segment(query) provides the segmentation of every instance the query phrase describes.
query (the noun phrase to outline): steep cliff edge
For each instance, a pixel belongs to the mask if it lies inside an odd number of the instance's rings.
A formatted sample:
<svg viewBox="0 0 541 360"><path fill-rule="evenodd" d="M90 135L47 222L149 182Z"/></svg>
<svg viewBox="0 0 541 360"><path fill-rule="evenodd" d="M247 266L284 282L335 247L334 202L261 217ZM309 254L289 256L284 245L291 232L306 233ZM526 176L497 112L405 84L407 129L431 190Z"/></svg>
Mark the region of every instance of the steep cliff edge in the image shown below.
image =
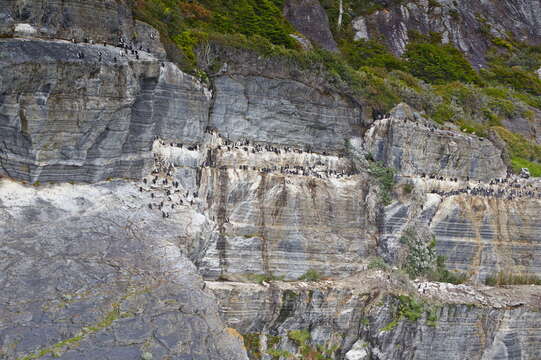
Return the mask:
<svg viewBox="0 0 541 360"><path fill-rule="evenodd" d="M404 103L387 113L367 114L362 94L371 83L365 80L352 90L337 64L334 73L315 59L302 69L298 59L208 42L194 52L202 68L192 77L167 60L156 30L133 20L130 9L123 1L4 2L0 10L0 207L0 270L0 359L60 359L257 359L316 358L358 360L367 359L539 359L540 286L489 287L482 284L501 275L519 275L531 282L541 275L539 225L540 181L510 175L504 147L497 135L476 135L448 123L439 125ZM92 16L108 19L102 28L95 27ZM469 285L451 285L457 278Z"/></svg>

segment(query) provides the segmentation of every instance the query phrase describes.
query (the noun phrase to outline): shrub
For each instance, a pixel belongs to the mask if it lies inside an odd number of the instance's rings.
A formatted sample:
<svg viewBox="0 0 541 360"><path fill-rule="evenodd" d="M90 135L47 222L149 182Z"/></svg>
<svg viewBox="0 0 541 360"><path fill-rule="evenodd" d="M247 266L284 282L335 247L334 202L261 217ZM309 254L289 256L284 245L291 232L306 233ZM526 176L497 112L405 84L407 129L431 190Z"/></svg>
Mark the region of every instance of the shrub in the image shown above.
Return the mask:
<svg viewBox="0 0 541 360"><path fill-rule="evenodd" d="M134 5L134 14L138 19L148 23L160 31L163 39L169 39L179 47L187 58L185 65L190 71L194 65L192 32L201 33L242 34L250 37L257 36L267 39L270 43L288 48L296 48L297 43L288 35L295 31L282 16L282 0L240 0L232 2L225 0L201 0L197 3L181 0L135 0Z"/></svg>
<svg viewBox="0 0 541 360"><path fill-rule="evenodd" d="M368 265L368 269L371 270L380 270L387 271L391 268L390 267L381 257L373 257L370 261Z"/></svg>
<svg viewBox="0 0 541 360"><path fill-rule="evenodd" d="M390 168L386 168L381 162L377 162L370 164L369 173L376 178L379 183L381 193L380 198L384 206L389 205L392 201L391 195L394 184L394 170Z"/></svg>
<svg viewBox="0 0 541 360"><path fill-rule="evenodd" d="M395 56L381 43L373 40L362 40L353 42L348 41L340 47L347 62L354 68L358 69L364 66L377 67L381 67L390 70L401 70L405 68L403 61Z"/></svg>
<svg viewBox="0 0 541 360"><path fill-rule="evenodd" d="M424 42L413 42L408 45L404 54L406 61L406 67L413 75L433 84L442 84L455 81L459 81L467 83L478 83L480 80L477 74L470 64L459 50L450 45L444 45L436 43Z"/></svg>
<svg viewBox="0 0 541 360"><path fill-rule="evenodd" d="M506 142L510 157L511 157L511 165L514 171L518 173L522 167L528 168L532 176L537 177L541 176L541 146L532 143L523 138L521 135L515 134L502 127L494 127L494 129L502 139Z"/></svg>
<svg viewBox="0 0 541 360"><path fill-rule="evenodd" d="M411 194L414 188L413 184L408 183L403 186L404 193L407 194Z"/></svg>
<svg viewBox="0 0 541 360"><path fill-rule="evenodd" d="M446 260L444 256L438 256L436 263L436 268L428 273L427 277L429 281L450 283L456 285L464 283L468 277L466 273L458 273L452 272L446 269L445 264L445 260Z"/></svg>
<svg viewBox="0 0 541 360"><path fill-rule="evenodd" d="M317 281L321 280L322 277L320 273L313 269L310 269L306 271L306 273L299 277L298 280L305 281Z"/></svg>
<svg viewBox="0 0 541 360"><path fill-rule="evenodd" d="M427 325L432 326L436 326L437 318L436 310L423 302L407 295L399 295L396 299L396 303L394 319L381 330L384 331L389 331L396 327L401 319L406 319L410 321L415 322L422 318L423 314L426 313Z"/></svg>
<svg viewBox="0 0 541 360"><path fill-rule="evenodd" d="M243 334L243 338L244 344L250 358L260 359L261 358L260 343L260 334L256 333L251 333L247 334Z"/></svg>
<svg viewBox="0 0 541 360"><path fill-rule="evenodd" d="M408 252L404 266L404 269L412 279L425 275L433 269L436 262L435 243L434 239L428 244L422 239L411 229L404 232L403 236L399 239L401 243L407 246Z"/></svg>
<svg viewBox="0 0 541 360"><path fill-rule="evenodd" d="M536 96L541 96L541 81L536 74L525 70L518 66L511 67L500 65L493 65L487 70L481 72L482 76L488 81L494 84L502 84L511 88L519 92L524 92Z"/></svg>
<svg viewBox="0 0 541 360"><path fill-rule="evenodd" d="M307 330L292 330L288 332L288 338L295 342L298 347L302 359L327 360L331 360L333 354L339 347L332 347L328 349L321 345L315 347L309 344L311 340L311 333Z"/></svg>
<svg viewBox="0 0 541 360"><path fill-rule="evenodd" d="M283 276L276 276L272 274L250 274L248 277L250 280L262 285L263 282L278 281L283 281L285 277Z"/></svg>

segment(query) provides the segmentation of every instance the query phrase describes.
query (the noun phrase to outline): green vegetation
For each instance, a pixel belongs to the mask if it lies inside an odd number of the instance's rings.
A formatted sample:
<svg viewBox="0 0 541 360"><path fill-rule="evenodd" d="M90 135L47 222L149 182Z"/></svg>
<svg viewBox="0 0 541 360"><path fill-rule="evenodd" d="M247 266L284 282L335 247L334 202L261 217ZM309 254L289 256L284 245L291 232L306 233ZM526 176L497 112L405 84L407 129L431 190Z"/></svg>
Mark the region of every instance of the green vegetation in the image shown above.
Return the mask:
<svg viewBox="0 0 541 360"><path fill-rule="evenodd" d="M353 68L358 69L366 66L375 67L382 67L388 70L403 70L405 66L404 62L400 59L391 54L385 46L379 42L371 40L361 40L354 42L349 42L342 47L342 52L346 60Z"/></svg>
<svg viewBox="0 0 541 360"><path fill-rule="evenodd" d="M452 272L445 268L445 256L437 256L435 251L436 243L434 236L430 242L426 242L421 239L414 230L408 228L400 239L401 243L407 246L408 253L403 268L410 278L426 277L429 281L444 282L455 284L459 284L464 283L467 279L467 274Z"/></svg>
<svg viewBox="0 0 541 360"><path fill-rule="evenodd" d="M262 284L263 282L278 281L282 281L286 278L283 276L276 276L272 274L250 274L251 275L248 275L249 280L250 280L259 284Z"/></svg>
<svg viewBox="0 0 541 360"><path fill-rule="evenodd" d="M402 319L405 319L412 322L415 322L422 318L424 313L426 316L426 325L435 327L437 324L437 308L434 307L412 297L405 295L400 295L395 298L396 300L394 304L395 308L395 315L392 321L388 323L385 327L380 330L385 331L389 331L395 328Z"/></svg>
<svg viewBox="0 0 541 360"><path fill-rule="evenodd" d="M528 168L532 176L537 177L541 177L541 146L529 142L521 136L513 133L502 127L494 127L495 130L498 134L507 144L513 170L518 173L521 168Z"/></svg>
<svg viewBox="0 0 541 360"><path fill-rule="evenodd" d="M514 285L541 285L541 278L535 275L531 274L517 274L502 272L500 272L493 276L488 276L485 280L485 284L491 286Z"/></svg>
<svg viewBox="0 0 541 360"><path fill-rule="evenodd" d="M175 0L135 0L134 11L137 18L150 24L159 30L166 45L174 44L182 51L183 59L179 58L171 46L167 46L168 54L187 67L193 69L196 65L194 50L199 41L215 34L230 35L242 35L250 37L265 39L272 44L282 46L286 48L296 48L296 42L289 34L295 32L282 16L283 0L240 0L232 2L225 0L201 0L197 1Z"/></svg>
<svg viewBox="0 0 541 360"><path fill-rule="evenodd" d="M403 190L405 194L411 194L414 188L414 185L409 183L403 186Z"/></svg>
<svg viewBox="0 0 541 360"><path fill-rule="evenodd" d="M434 36L427 38L421 36L417 36L417 41L410 42L407 47L404 56L406 63L406 67L411 74L427 82L437 84L443 84L455 81L460 81L466 83L476 83L480 82L480 78L461 52L452 45L442 45L440 37Z"/></svg>
<svg viewBox="0 0 541 360"><path fill-rule="evenodd" d="M288 338L293 341L298 346L298 350L301 356L302 357L293 356L293 359L314 360L328 360L332 359L332 355L337 351L338 347L334 346L330 348L327 348L321 345L317 346L310 345L311 337L309 330L293 330L288 332Z"/></svg>
<svg viewBox="0 0 541 360"><path fill-rule="evenodd" d="M278 360L281 358L291 359L295 359L295 356L289 352L285 350L271 349L269 349L266 353L272 356L273 360Z"/></svg>
<svg viewBox="0 0 541 360"><path fill-rule="evenodd" d="M456 285L464 283L468 277L466 273L462 273L452 272L446 269L445 264L445 256L438 256L436 261L436 265L435 269L430 270L427 275L428 280L436 282L444 282L454 284Z"/></svg>
<svg viewBox="0 0 541 360"><path fill-rule="evenodd" d="M300 276L298 280L305 281L317 281L321 280L322 276L320 273L313 269L309 269L301 276Z"/></svg>
<svg viewBox="0 0 541 360"><path fill-rule="evenodd" d="M392 201L392 191L395 183L394 178L394 170L390 168L385 167L383 163L379 162L374 162L370 164L369 173L376 178L380 186L380 197L383 204L385 206L389 205Z"/></svg>
<svg viewBox="0 0 541 360"><path fill-rule="evenodd" d="M534 176L541 176L541 160L538 149L532 141L504 129L502 124L533 119L535 112L533 108L541 109L541 83L534 71L541 66L541 46L527 45L511 38L493 38L488 23L481 29L492 42L493 46L488 53L488 65L478 72L472 68L462 53L450 44L442 44L440 34L433 33L426 35L413 32L409 34L410 41L402 58L394 56L380 39L353 41L354 31L351 23L354 17L395 5L402 0L390 0L385 3L373 0L343 0L342 24L338 27L339 2L334 0L321 0L329 16L332 28L342 54L333 54L317 48L312 51L303 51L291 36L295 31L282 15L283 0L242 0L233 2L225 0L132 0L136 17L156 27L160 32L170 58L180 64L183 69L203 79L208 79L206 72L213 73L219 69L222 63L232 59L215 57L202 69L197 56L210 44L226 48L251 51L264 58L283 62L283 67L317 75L326 82L328 88L360 101L368 110L387 111L401 102L406 102L440 124L453 123L464 131L484 137L494 130L507 142L510 161L509 165L515 172L526 166ZM430 1L430 8L440 7L437 1ZM478 15L478 20L484 24L483 18ZM391 200L385 195L385 204ZM502 129L508 132L502 136Z"/></svg>
<svg viewBox="0 0 541 360"><path fill-rule="evenodd" d="M243 334L242 337L243 335L244 344L250 358L253 359L261 359L262 353L261 355L260 346L260 334L256 333L250 333L248 334Z"/></svg>
<svg viewBox="0 0 541 360"><path fill-rule="evenodd" d="M408 228L400 239L401 243L407 246L408 254L404 265L404 269L411 278L416 278L425 275L433 269L436 261L436 257L435 248L436 244L434 238L430 243L426 243L423 239L420 238L414 230Z"/></svg>
<svg viewBox="0 0 541 360"><path fill-rule="evenodd" d="M368 265L368 269L371 270L379 270L388 271L390 270L390 266L385 262L383 258L379 257L375 257L371 258Z"/></svg>

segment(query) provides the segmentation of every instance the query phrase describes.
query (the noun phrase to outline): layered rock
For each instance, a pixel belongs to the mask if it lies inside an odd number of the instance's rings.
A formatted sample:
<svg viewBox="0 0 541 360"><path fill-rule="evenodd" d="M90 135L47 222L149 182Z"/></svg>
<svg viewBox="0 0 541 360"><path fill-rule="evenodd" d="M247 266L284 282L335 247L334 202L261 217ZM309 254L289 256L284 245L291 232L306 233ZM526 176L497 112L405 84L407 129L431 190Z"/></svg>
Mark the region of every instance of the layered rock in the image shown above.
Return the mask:
<svg viewBox="0 0 541 360"><path fill-rule="evenodd" d="M109 177L140 178L143 170L152 164L151 144L156 136L197 141L201 138L207 119L210 96L197 80L183 73L170 63L161 63L151 54L144 52L134 55L116 47L53 41L6 39L0 42L0 67L2 71L0 106L1 147L0 152L1 174L28 181L99 181Z"/></svg>
<svg viewBox="0 0 541 360"><path fill-rule="evenodd" d="M478 197L458 196L443 200L431 221L431 228L436 237L438 252L447 257L447 265L451 268L463 271L473 275L480 280L498 273L531 274L541 275L541 263L538 258L541 251L541 239L539 235L541 200L523 199L510 200L498 199L489 199Z"/></svg>
<svg viewBox="0 0 541 360"><path fill-rule="evenodd" d="M322 152L326 150L344 150L347 139L361 134L354 128L361 123L360 107L336 93L326 93L319 89L298 81L269 77L236 74L232 76L221 76L214 79L215 97L210 122L211 126L230 139L235 140L242 138L272 143L310 148Z"/></svg>
<svg viewBox="0 0 541 360"><path fill-rule="evenodd" d="M317 72L298 67L287 59L263 58L248 51L220 49L221 71L212 74L209 88L165 60L154 29L133 20L123 1L54 1L44 2L0 1L0 57L0 175L35 183L27 186L4 178L0 183L0 282L0 357L11 359L34 357L99 358L247 359L235 329L257 340L257 347L248 346L252 358L270 359L269 349L297 354L307 350L336 359L539 358L539 287L492 289L420 283L417 293L408 280L395 273L365 272L371 257L378 254L399 267L406 249L399 236L414 227L427 243L435 235L435 252L447 256L446 267L468 273L471 283L483 281L490 273L514 271L540 275L538 228L539 200L522 195L509 199L486 196L487 192L447 194L460 187L491 186L486 181L507 176L501 152L491 141L437 126L402 104L385 119L369 124L357 100ZM421 297L420 317L414 321L405 319L403 294ZM323 283L267 282L274 277L295 280L304 274L329 279ZM101 43L121 38L143 49L137 53ZM398 186L387 188L383 165L395 169ZM237 282L202 281L199 273L209 280L261 280L262 285ZM311 3L291 1L286 6L301 6L301 18ZM96 15L107 20L101 29L95 27ZM391 204L383 210L382 197L387 194ZM68 185L68 181L90 182L94 185ZM108 177L134 179L101 182ZM80 43L87 37L97 43Z"/></svg>
<svg viewBox="0 0 541 360"><path fill-rule="evenodd" d="M297 338L292 330L308 331L309 335L307 343L317 353L332 359L427 359L435 356L439 359L461 359L465 356L474 359L533 359L539 356L539 339L535 336L539 331L539 289L515 287L508 289L496 289L492 288L476 289L462 285L458 286L434 283L419 283L417 292L393 276L388 277L380 272L364 272L349 279L336 282L304 283L289 283L273 282L268 286L251 284L206 282L220 300L220 311L225 321L246 335L249 352L253 358L272 359L273 349L300 355ZM404 309L409 309L409 319L405 314ZM410 295L406 297L397 297L400 293ZM418 318L413 321L413 312ZM259 352L260 357L253 356Z"/></svg>
<svg viewBox="0 0 541 360"><path fill-rule="evenodd" d="M396 202L385 208L378 244L378 253L391 263L400 263L403 259L405 247L401 240L404 233L409 231L415 237L428 237L428 243L434 238L436 254L445 257L448 268L466 275L472 282L484 282L487 277L492 277L499 273L521 275L532 275L541 276L541 270L537 255L541 249L538 233L538 216L541 199L538 182L523 182L517 187L505 184L481 184L475 182L428 179L405 179L400 180L398 188L411 187L410 193L401 195ZM505 195L500 195L499 191L505 191ZM494 190L494 194L485 194Z"/></svg>
<svg viewBox="0 0 541 360"><path fill-rule="evenodd" d="M0 5L0 37L27 37L54 39L73 40L78 42L91 41L98 43L108 42L116 45L121 39L128 43L133 43L138 47L142 47L160 58L165 58L165 52L159 40L159 33L146 24L133 19L131 8L126 0L67 0L35 1L1 0ZM96 26L96 19L100 20L100 26Z"/></svg>
<svg viewBox="0 0 541 360"><path fill-rule="evenodd" d="M386 166L394 168L400 175L407 176L434 175L438 177L457 177L463 179L467 178L486 181L498 178L506 177L507 169L503 162L501 152L488 140L449 129L444 129L425 119L418 113L405 104L401 104L392 111L389 118L376 121L365 135L365 147L375 160L383 162Z"/></svg>
<svg viewBox="0 0 541 360"><path fill-rule="evenodd" d="M161 157L174 167L173 178L181 184L181 193L187 193L215 225L213 234L205 238L204 242L194 246L201 250L193 252L194 258L204 276L215 279L219 277L245 278L257 274L280 276L295 280L310 269L329 276L343 276L359 269L362 260L373 254L375 249L377 188L366 174L356 169L351 161L344 157L320 154L286 146L259 144L246 141L233 143L212 132L197 150L190 150L166 143L158 149Z"/></svg>

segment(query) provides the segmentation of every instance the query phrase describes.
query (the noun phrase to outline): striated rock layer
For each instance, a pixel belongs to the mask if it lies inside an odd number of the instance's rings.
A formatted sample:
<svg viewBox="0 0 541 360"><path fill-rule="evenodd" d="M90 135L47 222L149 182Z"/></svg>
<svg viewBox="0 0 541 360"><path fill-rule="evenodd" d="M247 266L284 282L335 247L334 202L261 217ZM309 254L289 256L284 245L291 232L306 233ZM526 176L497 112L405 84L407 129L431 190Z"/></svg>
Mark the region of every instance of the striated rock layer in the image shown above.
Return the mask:
<svg viewBox="0 0 541 360"><path fill-rule="evenodd" d="M486 139L450 130L446 130L436 126L431 121L427 121L405 104L400 104L392 112L389 119L376 121L365 135L365 146L375 159L394 169L403 176L435 175L439 177L457 177L463 179L467 178L486 181L506 177L507 169L502 159L501 151Z"/></svg>
<svg viewBox="0 0 541 360"><path fill-rule="evenodd" d="M348 279L336 282L328 281L317 283L290 283L272 282L269 286L235 283L206 282L220 300L220 312L227 323L241 331L250 342L249 351L253 358L272 359L273 350L277 349L298 355L302 353L293 330L308 330L310 335L308 342L315 352L333 359L443 359L535 359L540 356L539 329L539 288L484 289L478 290L462 285L458 286L434 283L418 283L418 290L408 288L394 277L389 280L380 272L365 272ZM400 312L412 297L397 297L399 293L412 295L417 292L420 297L416 301L417 307L408 309L420 317L416 320L410 319ZM253 356L259 351L261 357Z"/></svg>
<svg viewBox="0 0 541 360"><path fill-rule="evenodd" d="M326 82L319 71L309 72L282 61L232 49L208 48L228 59L207 86L166 61L155 30L134 20L124 1L0 1L0 176L12 178L0 180L0 339L0 358L129 359L247 359L237 331L242 332L251 359L274 359L308 351L335 359L539 359L539 287L486 288L478 284L498 272L540 276L538 218L541 194L539 182L508 177L501 151L490 140L440 127L402 104L385 119L369 122L357 100ZM364 271L369 267L387 267L372 257L379 255L395 267L403 267L408 260L409 244L400 240L407 234L428 254L415 266L427 266L442 254L446 268L462 272L474 287L418 282L417 289L397 271ZM303 275L328 279L318 283L293 282ZM137 54L117 46L122 39L140 49ZM95 18L105 19L102 27L95 27ZM279 277L291 283L270 281Z"/></svg>
<svg viewBox="0 0 541 360"><path fill-rule="evenodd" d="M1 148L0 153L1 174L28 181L99 181L109 177L141 178L142 170L152 165L151 145L155 137L200 139L206 122L210 100L207 92L197 80L183 73L170 63L161 63L150 54L141 52L137 59L131 54L128 58L120 48L110 46L77 44L59 41L45 41L5 39L0 42L0 68L2 72L0 107ZM77 57L82 52L84 59Z"/></svg>

